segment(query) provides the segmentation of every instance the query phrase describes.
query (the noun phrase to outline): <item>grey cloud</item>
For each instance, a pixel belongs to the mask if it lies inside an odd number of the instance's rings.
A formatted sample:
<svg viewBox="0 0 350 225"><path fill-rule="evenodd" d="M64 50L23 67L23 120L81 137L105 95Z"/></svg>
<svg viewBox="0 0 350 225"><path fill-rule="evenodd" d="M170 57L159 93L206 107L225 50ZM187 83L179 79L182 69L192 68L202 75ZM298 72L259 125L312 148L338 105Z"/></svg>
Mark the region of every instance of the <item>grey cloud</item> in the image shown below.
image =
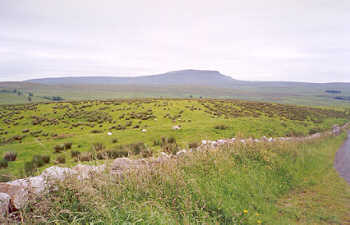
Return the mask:
<svg viewBox="0 0 350 225"><path fill-rule="evenodd" d="M59 1L35 0L20 1L2 0L0 4L0 80L20 80L37 77L69 75L126 75L130 76L157 73L186 68L218 70L237 79L258 80L292 80L321 82L332 81L350 81L348 61L350 49L349 43L350 31L346 21L350 20L350 2L346 0L333 1L329 0L269 0L265 1L255 0L224 0L220 1L196 0L161 1L157 0L139 1L134 0L124 1L63 0Z"/></svg>

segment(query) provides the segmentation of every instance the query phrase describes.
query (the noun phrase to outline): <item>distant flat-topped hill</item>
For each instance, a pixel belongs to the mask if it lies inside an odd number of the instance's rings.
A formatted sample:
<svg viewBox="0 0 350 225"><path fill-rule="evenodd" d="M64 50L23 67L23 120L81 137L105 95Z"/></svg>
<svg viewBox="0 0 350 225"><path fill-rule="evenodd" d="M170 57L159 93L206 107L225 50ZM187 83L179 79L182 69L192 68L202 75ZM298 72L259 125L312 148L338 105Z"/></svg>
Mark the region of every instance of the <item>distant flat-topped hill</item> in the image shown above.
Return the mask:
<svg viewBox="0 0 350 225"><path fill-rule="evenodd" d="M346 107L350 107L350 83L309 83L305 82L255 81L246 81L238 80L217 71L207 70L190 70L173 71L162 74L143 76L130 77L104 76L90 76L72 77L68 76L53 78L49 78L33 79L21 82L0 82L0 104L9 104L48 101L56 99L73 100L98 99L127 98L157 98L161 97L170 98L228 98L285 103L309 105L320 105Z"/></svg>
<svg viewBox="0 0 350 225"><path fill-rule="evenodd" d="M183 70L179 71L175 71L162 74L144 76L132 77L117 77L107 76L103 77L99 76L71 77L49 78L36 79L28 80L27 82L35 83L53 85L51 84L70 85L78 84L80 85L84 84L93 85L128 85L132 84L137 85L210 85L222 85L226 86L233 83L235 80L228 76L226 76L217 71L201 70Z"/></svg>

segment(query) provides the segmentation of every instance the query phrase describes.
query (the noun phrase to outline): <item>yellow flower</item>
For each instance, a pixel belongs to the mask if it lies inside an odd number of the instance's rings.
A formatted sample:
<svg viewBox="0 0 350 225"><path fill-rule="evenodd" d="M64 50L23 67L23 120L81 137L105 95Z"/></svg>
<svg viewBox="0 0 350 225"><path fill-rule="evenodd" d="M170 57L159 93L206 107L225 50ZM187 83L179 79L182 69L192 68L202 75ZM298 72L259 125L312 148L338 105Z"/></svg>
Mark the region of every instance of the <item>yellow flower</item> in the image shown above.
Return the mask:
<svg viewBox="0 0 350 225"><path fill-rule="evenodd" d="M256 216L260 216L260 214L258 213L256 213Z"/></svg>
<svg viewBox="0 0 350 225"><path fill-rule="evenodd" d="M245 213L243 214L247 214L248 212L249 211L245 209L243 212Z"/></svg>
<svg viewBox="0 0 350 225"><path fill-rule="evenodd" d="M262 224L262 221L261 220L257 220L257 224Z"/></svg>

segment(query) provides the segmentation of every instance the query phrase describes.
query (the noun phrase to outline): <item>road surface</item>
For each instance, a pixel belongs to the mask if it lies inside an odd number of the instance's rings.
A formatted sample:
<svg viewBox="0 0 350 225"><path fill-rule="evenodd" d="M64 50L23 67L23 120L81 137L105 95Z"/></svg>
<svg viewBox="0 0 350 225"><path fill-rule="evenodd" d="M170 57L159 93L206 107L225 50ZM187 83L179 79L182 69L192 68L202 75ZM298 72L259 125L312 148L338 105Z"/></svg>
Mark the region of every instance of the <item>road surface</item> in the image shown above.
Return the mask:
<svg viewBox="0 0 350 225"><path fill-rule="evenodd" d="M350 185L350 130L348 133L348 137L344 144L342 146L338 151L336 154L335 161L335 167L338 172L342 178L343 177Z"/></svg>

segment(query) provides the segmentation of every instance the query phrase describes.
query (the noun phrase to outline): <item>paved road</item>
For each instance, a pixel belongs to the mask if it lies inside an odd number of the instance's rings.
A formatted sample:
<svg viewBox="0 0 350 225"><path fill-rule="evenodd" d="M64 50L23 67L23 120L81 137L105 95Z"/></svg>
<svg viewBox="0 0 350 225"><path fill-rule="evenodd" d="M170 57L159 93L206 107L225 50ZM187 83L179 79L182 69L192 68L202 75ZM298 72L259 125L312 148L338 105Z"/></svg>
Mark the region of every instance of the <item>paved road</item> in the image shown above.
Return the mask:
<svg viewBox="0 0 350 225"><path fill-rule="evenodd" d="M335 167L336 169L339 173L341 177L343 177L350 185L350 130L348 133L348 137L344 144L343 145L338 151L336 154L335 161Z"/></svg>

